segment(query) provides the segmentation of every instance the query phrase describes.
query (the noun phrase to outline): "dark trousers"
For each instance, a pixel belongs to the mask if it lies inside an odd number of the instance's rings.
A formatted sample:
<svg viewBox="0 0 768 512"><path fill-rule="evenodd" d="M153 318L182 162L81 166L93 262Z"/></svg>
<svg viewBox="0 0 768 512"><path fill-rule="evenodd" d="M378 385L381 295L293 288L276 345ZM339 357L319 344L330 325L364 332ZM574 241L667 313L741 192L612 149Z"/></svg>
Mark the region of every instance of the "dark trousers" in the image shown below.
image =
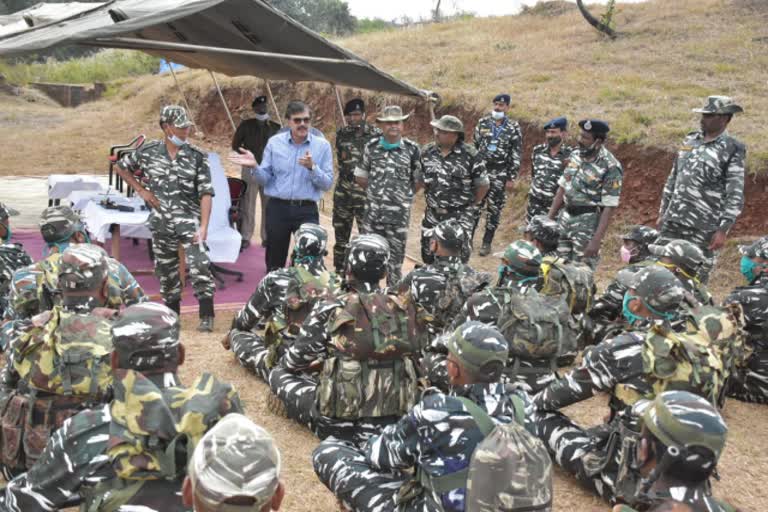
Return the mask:
<svg viewBox="0 0 768 512"><path fill-rule="evenodd" d="M266 207L266 222L267 240L266 255L265 259L268 273L285 265L292 233L298 229L302 223L319 223L317 203L304 201L300 202L296 201L292 202L276 198L270 198Z"/></svg>

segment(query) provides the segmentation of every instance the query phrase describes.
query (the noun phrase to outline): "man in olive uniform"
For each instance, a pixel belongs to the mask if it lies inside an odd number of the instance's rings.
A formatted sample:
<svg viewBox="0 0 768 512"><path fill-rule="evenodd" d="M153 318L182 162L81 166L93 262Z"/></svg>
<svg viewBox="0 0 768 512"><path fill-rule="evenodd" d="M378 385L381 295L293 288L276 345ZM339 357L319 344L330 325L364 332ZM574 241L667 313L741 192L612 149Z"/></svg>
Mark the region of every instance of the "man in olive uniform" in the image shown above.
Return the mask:
<svg viewBox="0 0 768 512"><path fill-rule="evenodd" d="M472 233L476 213L489 189L490 182L485 171L485 162L474 147L464 142L464 127L462 122L454 116L446 115L437 120L432 120L431 125L435 130L435 141L426 145L422 150L423 176L426 205L422 226L421 253L424 263L429 264L433 262L434 256L430 249L432 231L438 223L449 218L458 220L467 233ZM471 251L471 241L467 235L461 253L461 260L466 263L469 259Z"/></svg>
<svg viewBox="0 0 768 512"><path fill-rule="evenodd" d="M561 232L558 251L565 260L584 262L594 269L597 267L600 247L613 215L619 203L623 179L623 169L621 164L605 146L605 140L610 129L607 123L594 119L588 119L578 122L581 129L578 151L572 153L568 164L558 182L559 187L549 214L550 219L557 219L558 213Z"/></svg>
<svg viewBox="0 0 768 512"><path fill-rule="evenodd" d="M707 258L700 278L705 284L715 263L717 252L724 246L727 235L741 213L744 202L744 187L746 146L728 133L727 128L734 114L744 112L731 98L724 96L710 96L705 107L692 111L701 114L701 130L689 134L683 142L663 191L657 225L663 240L682 239L690 241L699 246Z"/></svg>
<svg viewBox="0 0 768 512"><path fill-rule="evenodd" d="M334 267L337 273L343 272L345 251L351 235L353 223L357 222L358 231L360 232L364 219L366 200L366 193L355 181L354 171L362 162L365 145L373 139L381 136L381 130L366 121L365 103L361 98L355 98L345 105L344 114L348 120L348 125L339 129L336 135L336 146L338 166L338 176L334 192L332 221L335 234L335 242L333 252Z"/></svg>
<svg viewBox="0 0 768 512"><path fill-rule="evenodd" d="M180 309L182 292L180 271L179 248L183 248L191 282L199 305L200 331L212 332L214 312L214 283L212 278L206 241L214 192L206 154L189 143L188 139L192 125L184 108L176 105L162 107L160 118L160 126L165 135L165 139L147 143L135 152L127 155L119 162L118 172L125 180L152 209L149 220L149 225L152 235L156 274L160 281L161 294L167 306L178 313ZM136 171L142 171L146 186L139 182L132 174Z"/></svg>
<svg viewBox="0 0 768 512"><path fill-rule="evenodd" d="M280 130L280 125L270 119L268 111L267 97L262 95L255 98L251 105L256 116L252 119L243 120L234 134L231 147L235 151L242 147L248 149L254 156L256 162L260 164L268 140ZM240 211L241 219L239 230L242 237L242 248L248 247L255 228L255 211L257 195L260 202L260 237L264 246L266 242L265 217L266 199L263 188L254 180L249 167L243 167L241 171L241 179L246 182L247 186L245 193L240 202L241 206Z"/></svg>
<svg viewBox="0 0 768 512"><path fill-rule="evenodd" d="M535 146L532 151L531 183L528 198L526 221L530 222L536 215L544 215L548 213L558 189L558 183L573 150L571 146L565 144L563 140L567 135L567 128L568 122L566 117L557 117L546 123L543 128L545 132L546 142Z"/></svg>
<svg viewBox="0 0 768 512"><path fill-rule="evenodd" d="M400 281L402 265L404 259L413 197L423 186L422 163L420 150L417 144L402 136L403 124L411 115L404 115L400 106L387 106L377 118L382 127L383 134L380 138L370 141L365 147L362 161L354 172L358 184L365 190L367 195L365 219L362 232L366 234L378 234L389 242L390 254L387 271L387 285L394 286Z"/></svg>
<svg viewBox="0 0 768 512"><path fill-rule="evenodd" d="M501 219L501 214L506 202L506 192L512 190L519 173L521 163L523 142L522 132L518 122L507 117L510 106L511 98L509 94L499 94L493 100L493 109L489 115L479 120L474 131L474 146L485 161L490 183L490 188L485 199L487 210L485 230L479 256L486 256L490 254L492 241ZM475 230L479 222L482 211L482 206L475 219Z"/></svg>

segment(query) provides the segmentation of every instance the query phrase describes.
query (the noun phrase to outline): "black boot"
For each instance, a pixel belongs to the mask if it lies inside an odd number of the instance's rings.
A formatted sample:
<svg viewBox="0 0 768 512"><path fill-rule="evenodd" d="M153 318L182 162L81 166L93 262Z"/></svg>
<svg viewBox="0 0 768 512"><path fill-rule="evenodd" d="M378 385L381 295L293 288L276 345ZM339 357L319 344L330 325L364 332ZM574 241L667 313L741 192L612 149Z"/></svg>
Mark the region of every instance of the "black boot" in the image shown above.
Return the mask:
<svg viewBox="0 0 768 512"><path fill-rule="evenodd" d="M203 332L213 332L214 309L213 298L209 298L207 299L199 299L199 312L200 322L198 327L198 331Z"/></svg>
<svg viewBox="0 0 768 512"><path fill-rule="evenodd" d="M165 302L166 307L167 307L177 313L177 315L180 315L180 301L175 301L171 302Z"/></svg>

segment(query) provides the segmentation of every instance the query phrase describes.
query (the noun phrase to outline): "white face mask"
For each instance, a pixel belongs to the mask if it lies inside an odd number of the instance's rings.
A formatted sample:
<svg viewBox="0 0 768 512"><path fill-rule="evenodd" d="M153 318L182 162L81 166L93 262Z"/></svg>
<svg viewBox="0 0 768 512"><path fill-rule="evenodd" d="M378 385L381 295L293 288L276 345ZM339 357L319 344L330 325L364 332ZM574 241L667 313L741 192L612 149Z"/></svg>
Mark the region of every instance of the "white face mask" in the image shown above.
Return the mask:
<svg viewBox="0 0 768 512"><path fill-rule="evenodd" d="M171 135L168 139L171 143L178 147L180 147L185 144L186 144L186 141L179 138L175 135Z"/></svg>
<svg viewBox="0 0 768 512"><path fill-rule="evenodd" d="M257 120L264 121L270 119L270 115L267 113L265 114L256 114L255 117Z"/></svg>
<svg viewBox="0 0 768 512"><path fill-rule="evenodd" d="M505 117L505 113L504 112L496 111L495 110L491 112L491 115L494 120L500 120L504 118Z"/></svg>

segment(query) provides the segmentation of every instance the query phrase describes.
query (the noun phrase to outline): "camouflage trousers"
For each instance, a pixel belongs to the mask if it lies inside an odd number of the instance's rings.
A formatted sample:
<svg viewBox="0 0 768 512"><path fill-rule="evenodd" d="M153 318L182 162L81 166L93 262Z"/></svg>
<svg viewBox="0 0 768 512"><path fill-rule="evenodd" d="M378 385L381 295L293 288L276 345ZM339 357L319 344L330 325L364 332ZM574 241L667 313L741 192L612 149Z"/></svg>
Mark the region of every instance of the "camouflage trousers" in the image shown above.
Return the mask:
<svg viewBox="0 0 768 512"><path fill-rule="evenodd" d="M506 189L506 180L500 177L490 176L490 187L482 205L476 215L475 224L473 234L477 227L484 208L487 210L486 217L485 231L483 238L483 243L491 243L494 237L500 223L502 211L506 203L507 196Z"/></svg>
<svg viewBox="0 0 768 512"><path fill-rule="evenodd" d="M712 270L716 264L718 253L709 249L709 245L715 232L701 232L692 228L668 222L665 222L661 228L659 238L655 243L658 245L664 245L673 240L685 240L694 244L700 248L706 258L704 262L699 269L697 277L702 284L707 284Z"/></svg>
<svg viewBox="0 0 768 512"><path fill-rule="evenodd" d="M153 250L155 261L155 273L160 282L160 292L163 300L168 304L181 302L182 292L180 273L179 246L183 247L187 266L195 297L199 300L213 298L215 286L210 269L210 260L207 252L200 249L199 245L191 243L191 238L180 239L177 235L166 232L153 232Z"/></svg>
<svg viewBox="0 0 768 512"><path fill-rule="evenodd" d="M255 374L266 382L269 382L269 375L271 371L267 364L269 350L266 345L263 337L250 331L244 331L233 329L229 334L231 348L242 366Z"/></svg>
<svg viewBox="0 0 768 512"><path fill-rule="evenodd" d="M294 374L278 366L273 369L269 377L269 384L272 391L284 404L287 416L308 428L322 440L331 436L360 445L366 442L370 437L380 434L384 427L397 421L398 417L364 418L353 421L330 418L320 414L315 404L316 391L318 385L315 377L305 374Z"/></svg>
<svg viewBox="0 0 768 512"><path fill-rule="evenodd" d="M390 248L390 257L387 270L387 286L394 287L399 283L402 277L402 266L405 256L408 231L408 223L401 225L385 224L370 222L372 220L368 218L363 226L363 233L368 234L378 234L388 241Z"/></svg>
<svg viewBox="0 0 768 512"><path fill-rule="evenodd" d="M475 219L474 208L470 205L465 206L460 206L442 211L437 211L431 208L425 209L425 215L422 221L421 240L421 253L422 261L426 264L431 264L434 260L434 255L429 248L432 237L432 230L441 222L448 219L456 219L465 230L467 234L472 233ZM472 249L472 240L467 237L461 251L461 259L465 264L469 260Z"/></svg>
<svg viewBox="0 0 768 512"><path fill-rule="evenodd" d="M553 198L540 197L529 194L528 199L526 213L526 223L530 222L533 217L540 215L547 215L551 207L553 200Z"/></svg>
<svg viewBox="0 0 768 512"><path fill-rule="evenodd" d="M343 273L345 255L348 242L351 236L352 228L356 220L359 232L365 217L366 195L365 191L352 181L345 181L340 177L334 191L332 221L335 234L335 242L333 252L334 267L337 273Z"/></svg>
<svg viewBox="0 0 768 512"><path fill-rule="evenodd" d="M588 258L584 256L584 251L592 239L597 229L600 217L600 213L596 212L577 215L571 215L563 208L560 213L559 222L560 236L557 249L558 255L568 261L577 262L582 262L590 266L593 270L596 269L600 255Z"/></svg>
<svg viewBox="0 0 768 512"><path fill-rule="evenodd" d="M559 412L548 412L536 411L531 418L535 425L537 435L544 443L554 460L561 468L599 496L608 501L613 501L615 495L616 481L619 464L618 459L619 450L615 451L610 457L605 454L607 439L596 437L574 423L566 416Z"/></svg>
<svg viewBox="0 0 768 512"><path fill-rule="evenodd" d="M768 404L768 350L763 350L757 349L749 358L745 367L738 378L732 378L729 382L729 387L727 396L746 402L764 404Z"/></svg>
<svg viewBox="0 0 768 512"><path fill-rule="evenodd" d="M398 491L412 480L413 476L407 472L395 471L389 472L374 468L367 461L364 453L353 444L333 438L327 438L313 451L313 467L319 479L349 510L385 512L439 512L444 509L435 501L430 493L424 493L406 503L397 503Z"/></svg>

